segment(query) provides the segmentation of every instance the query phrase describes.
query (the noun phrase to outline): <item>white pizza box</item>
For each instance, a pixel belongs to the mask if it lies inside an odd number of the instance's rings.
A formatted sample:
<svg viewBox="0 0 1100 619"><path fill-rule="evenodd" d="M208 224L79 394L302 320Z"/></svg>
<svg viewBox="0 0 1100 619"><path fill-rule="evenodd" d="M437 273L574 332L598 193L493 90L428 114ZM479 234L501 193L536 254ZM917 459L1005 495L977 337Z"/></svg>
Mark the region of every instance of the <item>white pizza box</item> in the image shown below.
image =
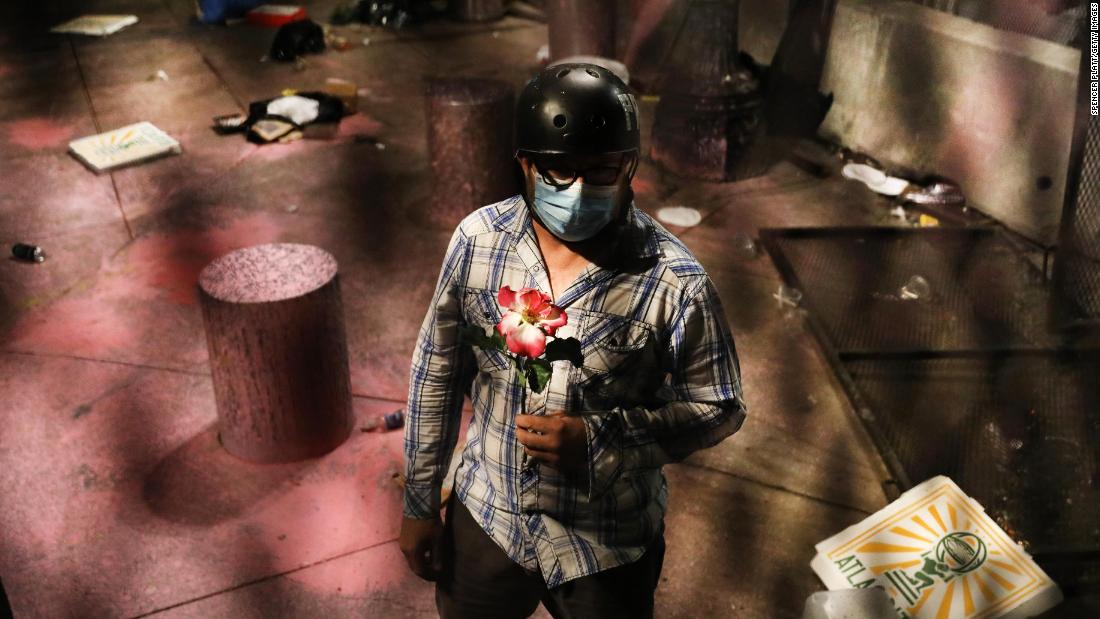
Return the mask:
<svg viewBox="0 0 1100 619"><path fill-rule="evenodd" d="M168 154L178 154L181 150L179 142L148 121L130 125L111 131L70 141L69 148L71 153L95 171L99 172L145 161Z"/></svg>
<svg viewBox="0 0 1100 619"><path fill-rule="evenodd" d="M134 15L85 15L68 21L51 28L51 32L58 33L72 33L96 36L104 36L112 34L127 26L138 22L138 17Z"/></svg>
<svg viewBox="0 0 1100 619"><path fill-rule="evenodd" d="M1062 601L1061 589L1035 564L1034 560L987 515L980 504L965 494L949 477L937 476L919 484L870 517L815 545L817 553L810 566L830 590L882 586L891 597L899 617L907 619L1024 619L1048 610Z"/></svg>

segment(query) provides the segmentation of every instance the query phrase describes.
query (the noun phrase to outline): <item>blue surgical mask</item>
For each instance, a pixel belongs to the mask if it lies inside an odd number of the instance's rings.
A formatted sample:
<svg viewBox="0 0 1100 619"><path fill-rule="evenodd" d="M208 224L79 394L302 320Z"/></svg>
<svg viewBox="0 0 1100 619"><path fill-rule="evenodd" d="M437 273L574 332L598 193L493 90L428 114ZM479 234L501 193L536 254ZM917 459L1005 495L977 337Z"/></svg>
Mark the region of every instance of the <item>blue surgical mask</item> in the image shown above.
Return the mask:
<svg viewBox="0 0 1100 619"><path fill-rule="evenodd" d="M534 196L532 206L541 221L551 233L563 240L572 242L584 240L593 237L611 221L618 191L617 185L590 185L574 182L571 186L559 190L536 175L534 185Z"/></svg>

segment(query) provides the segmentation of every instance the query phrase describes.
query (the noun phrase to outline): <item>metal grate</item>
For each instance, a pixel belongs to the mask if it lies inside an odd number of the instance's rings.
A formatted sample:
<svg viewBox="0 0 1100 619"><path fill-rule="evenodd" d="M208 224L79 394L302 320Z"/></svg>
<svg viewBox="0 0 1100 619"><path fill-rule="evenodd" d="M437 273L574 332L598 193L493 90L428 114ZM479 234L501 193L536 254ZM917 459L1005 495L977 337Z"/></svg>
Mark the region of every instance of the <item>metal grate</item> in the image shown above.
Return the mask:
<svg viewBox="0 0 1100 619"><path fill-rule="evenodd" d="M897 228L873 227L788 229L767 236L780 267L798 280L797 286L805 292L805 307L821 320L827 336L837 349L850 352L869 351L885 352L1000 349L1046 347L1053 343L1046 331L1046 295L1041 274L992 228ZM916 277L925 279L929 292L926 298L906 299L901 290Z"/></svg>
<svg viewBox="0 0 1100 619"><path fill-rule="evenodd" d="M1091 116L1089 108L1089 94L1090 54L1083 52L1080 68L1077 114L1067 177L1067 187L1060 229L1059 247L1055 259L1054 286L1056 293L1052 298L1058 324L1067 327L1100 325L1100 118Z"/></svg>
<svg viewBox="0 0 1100 619"><path fill-rule="evenodd" d="M870 410L885 442L915 482L940 474L950 476L962 489L979 501L1013 538L1026 542L1033 553L1100 551L1100 493L1096 444L1100 441L1100 416L1092 413L1090 403L1098 402L1100 387L1094 377L1100 374L1100 354L1013 353L997 355L913 358L845 358L842 363Z"/></svg>
<svg viewBox="0 0 1100 619"><path fill-rule="evenodd" d="M1096 587L1098 572L1080 568L1100 565L1100 491L1095 487L1100 470L1096 445L1100 444L1100 380L1100 350L1071 350L1048 334L1047 291L1042 273L1020 254L997 228L817 228L761 230L761 239L787 284L800 290L806 315L881 454L904 490L934 475L947 475L978 500L1010 535L1027 544L1036 557L1064 587ZM915 274L926 278L930 293L922 299L903 299L899 291Z"/></svg>

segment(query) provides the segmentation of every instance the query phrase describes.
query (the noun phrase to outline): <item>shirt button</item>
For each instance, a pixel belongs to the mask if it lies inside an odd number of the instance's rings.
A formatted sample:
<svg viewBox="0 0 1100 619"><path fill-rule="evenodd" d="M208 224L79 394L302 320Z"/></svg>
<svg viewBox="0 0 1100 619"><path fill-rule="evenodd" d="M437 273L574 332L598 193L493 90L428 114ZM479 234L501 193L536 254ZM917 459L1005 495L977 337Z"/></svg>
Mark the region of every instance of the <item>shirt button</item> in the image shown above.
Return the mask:
<svg viewBox="0 0 1100 619"><path fill-rule="evenodd" d="M537 272L541 271L541 266L539 265L535 265L532 270L535 272Z"/></svg>

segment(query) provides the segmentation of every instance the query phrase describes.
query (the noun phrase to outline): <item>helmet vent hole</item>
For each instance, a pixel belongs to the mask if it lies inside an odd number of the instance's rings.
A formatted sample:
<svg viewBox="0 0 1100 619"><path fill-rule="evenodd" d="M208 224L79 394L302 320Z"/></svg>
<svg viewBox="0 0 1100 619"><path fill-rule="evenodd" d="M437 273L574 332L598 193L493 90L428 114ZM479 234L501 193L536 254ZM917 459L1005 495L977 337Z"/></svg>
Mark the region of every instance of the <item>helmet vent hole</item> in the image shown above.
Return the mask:
<svg viewBox="0 0 1100 619"><path fill-rule="evenodd" d="M586 72L591 76L595 78L599 78L600 76L598 72L593 69L586 69Z"/></svg>
<svg viewBox="0 0 1100 619"><path fill-rule="evenodd" d="M596 128L600 128L604 126L606 121L603 116L599 115L592 115L590 118L590 122L592 126Z"/></svg>
<svg viewBox="0 0 1100 619"><path fill-rule="evenodd" d="M561 70L556 73L556 77L560 79L569 73L570 69L566 68Z"/></svg>
<svg viewBox="0 0 1100 619"><path fill-rule="evenodd" d="M567 121L566 116L562 114L558 114L553 117L553 122L554 126L558 128L562 128L566 125Z"/></svg>

